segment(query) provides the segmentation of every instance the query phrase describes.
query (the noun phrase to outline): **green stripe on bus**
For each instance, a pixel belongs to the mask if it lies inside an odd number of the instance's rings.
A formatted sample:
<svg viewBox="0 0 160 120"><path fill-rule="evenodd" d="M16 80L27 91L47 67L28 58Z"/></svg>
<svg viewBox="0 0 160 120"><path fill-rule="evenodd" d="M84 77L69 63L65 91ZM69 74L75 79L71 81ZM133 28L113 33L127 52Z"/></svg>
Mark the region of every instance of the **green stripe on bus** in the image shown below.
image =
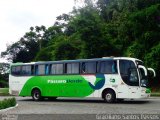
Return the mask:
<svg viewBox="0 0 160 120"><path fill-rule="evenodd" d="M55 76L36 76L29 79L25 84L22 89L20 93L20 96L31 96L31 92L33 88L39 88L41 91L42 96L57 96L65 97L69 96L76 97L84 97L89 95L93 93L95 90L89 86L88 81L84 79L81 75L57 75ZM99 82L99 79L98 80Z"/></svg>

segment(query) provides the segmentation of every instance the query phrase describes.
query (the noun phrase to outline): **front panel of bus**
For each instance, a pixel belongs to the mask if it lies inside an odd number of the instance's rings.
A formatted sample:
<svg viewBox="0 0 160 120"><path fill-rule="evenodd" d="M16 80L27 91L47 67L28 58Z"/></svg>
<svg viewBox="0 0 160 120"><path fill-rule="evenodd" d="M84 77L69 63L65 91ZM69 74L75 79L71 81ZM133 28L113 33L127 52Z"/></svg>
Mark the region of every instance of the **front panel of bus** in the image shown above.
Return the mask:
<svg viewBox="0 0 160 120"><path fill-rule="evenodd" d="M120 88L121 88L122 93L126 94L127 95L122 95L122 97L131 98L145 98L150 96L150 92L148 88L147 89L148 85L148 82L146 78L147 78L144 74L144 73L143 69L139 69L138 66L138 64L136 64L136 61L128 60L123 60L123 59L121 60L120 58L119 63L119 71L122 81L123 81ZM121 95L118 96L121 97Z"/></svg>

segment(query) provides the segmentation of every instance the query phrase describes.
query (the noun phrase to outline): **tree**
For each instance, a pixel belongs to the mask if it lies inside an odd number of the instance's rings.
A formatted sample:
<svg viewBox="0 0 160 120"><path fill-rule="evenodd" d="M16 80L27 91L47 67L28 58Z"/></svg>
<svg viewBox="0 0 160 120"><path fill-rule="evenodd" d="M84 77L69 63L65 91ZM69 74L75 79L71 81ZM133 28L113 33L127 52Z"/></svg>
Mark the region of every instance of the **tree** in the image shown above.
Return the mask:
<svg viewBox="0 0 160 120"><path fill-rule="evenodd" d="M8 87L8 82L9 72L10 64L8 63L3 62L1 63L0 64L0 88L7 87Z"/></svg>
<svg viewBox="0 0 160 120"><path fill-rule="evenodd" d="M46 47L42 49L37 53L35 58L34 61L49 61L53 60L53 56L54 46L48 46L50 47Z"/></svg>
<svg viewBox="0 0 160 120"><path fill-rule="evenodd" d="M148 67L151 67L155 69L156 73L156 80L153 80L151 81L152 85L157 86L159 84L160 72L159 70L160 66L160 42L150 50L150 52L145 55L145 62Z"/></svg>
<svg viewBox="0 0 160 120"><path fill-rule="evenodd" d="M58 43L56 47L55 46L54 56L54 60L63 60L76 59L79 53L79 50L77 48L67 41L63 41L63 42Z"/></svg>

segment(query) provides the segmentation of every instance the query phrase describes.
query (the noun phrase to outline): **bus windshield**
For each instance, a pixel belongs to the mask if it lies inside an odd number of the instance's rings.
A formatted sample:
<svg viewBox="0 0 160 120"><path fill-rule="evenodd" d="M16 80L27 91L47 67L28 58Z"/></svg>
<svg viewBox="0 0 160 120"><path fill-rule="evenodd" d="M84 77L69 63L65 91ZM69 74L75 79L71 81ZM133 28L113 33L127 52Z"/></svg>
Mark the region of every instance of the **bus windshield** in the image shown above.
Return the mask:
<svg viewBox="0 0 160 120"><path fill-rule="evenodd" d="M139 86L139 81L138 76L137 69L133 61L125 60L120 60L119 64L120 68L120 74L122 78L122 79L127 85L134 86Z"/></svg>

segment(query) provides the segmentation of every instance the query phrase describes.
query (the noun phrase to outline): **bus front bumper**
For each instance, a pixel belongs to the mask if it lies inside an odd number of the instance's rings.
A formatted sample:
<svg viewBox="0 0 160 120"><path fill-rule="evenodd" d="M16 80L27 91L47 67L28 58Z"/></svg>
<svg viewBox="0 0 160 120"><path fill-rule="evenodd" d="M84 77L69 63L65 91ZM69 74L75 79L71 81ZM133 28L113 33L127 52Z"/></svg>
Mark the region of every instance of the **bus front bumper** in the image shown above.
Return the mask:
<svg viewBox="0 0 160 120"><path fill-rule="evenodd" d="M140 98L149 98L150 97L150 93L143 93L145 94L141 94Z"/></svg>

